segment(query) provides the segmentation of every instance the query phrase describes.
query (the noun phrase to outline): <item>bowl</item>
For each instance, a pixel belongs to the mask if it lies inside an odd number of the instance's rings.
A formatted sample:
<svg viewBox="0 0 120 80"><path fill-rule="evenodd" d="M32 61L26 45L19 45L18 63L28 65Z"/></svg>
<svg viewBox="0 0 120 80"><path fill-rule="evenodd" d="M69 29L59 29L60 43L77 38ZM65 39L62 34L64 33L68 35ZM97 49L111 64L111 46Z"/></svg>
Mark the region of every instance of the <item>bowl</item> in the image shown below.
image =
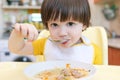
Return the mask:
<svg viewBox="0 0 120 80"><path fill-rule="evenodd" d="M42 72L46 70L51 70L57 68L66 68L66 65L69 64L70 66L70 68L78 68L83 69L89 72L88 73L86 76L76 79L74 80L88 80L96 73L96 69L95 66L94 66L90 64L80 62L74 61L47 61L45 62L37 62L30 65L25 68L24 73L29 79L34 80L43 80L41 79L36 79L34 76L37 74Z"/></svg>

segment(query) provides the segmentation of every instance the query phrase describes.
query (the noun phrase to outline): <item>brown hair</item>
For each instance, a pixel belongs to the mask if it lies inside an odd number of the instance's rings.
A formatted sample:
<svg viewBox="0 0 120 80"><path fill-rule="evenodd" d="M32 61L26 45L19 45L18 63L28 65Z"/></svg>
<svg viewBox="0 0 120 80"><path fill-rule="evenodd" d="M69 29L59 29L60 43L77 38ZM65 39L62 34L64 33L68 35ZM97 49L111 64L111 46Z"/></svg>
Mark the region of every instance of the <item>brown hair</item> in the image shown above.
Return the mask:
<svg viewBox="0 0 120 80"><path fill-rule="evenodd" d="M41 8L42 21L43 23L46 27L47 28L48 28L47 23L47 22L51 20L55 20L59 18L60 15L60 21L64 21L69 20L72 16L72 19L83 23L83 25L87 26L87 28L90 24L90 20L91 16L90 9L89 5L88 0L44 0Z"/></svg>

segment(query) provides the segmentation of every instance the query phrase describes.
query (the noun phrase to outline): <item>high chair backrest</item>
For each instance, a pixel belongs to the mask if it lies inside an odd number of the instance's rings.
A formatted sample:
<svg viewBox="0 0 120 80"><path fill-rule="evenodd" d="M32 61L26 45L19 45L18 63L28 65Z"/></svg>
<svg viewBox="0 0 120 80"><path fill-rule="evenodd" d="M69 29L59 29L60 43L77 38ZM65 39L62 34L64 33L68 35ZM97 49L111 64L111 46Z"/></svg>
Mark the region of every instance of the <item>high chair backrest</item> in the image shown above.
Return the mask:
<svg viewBox="0 0 120 80"><path fill-rule="evenodd" d="M101 50L102 54L101 54L103 58L103 64L108 65L108 44L107 35L105 30L104 27L98 26L94 26L87 28L84 32L83 30L83 35L90 39L91 41L92 42L96 44L102 51Z"/></svg>
<svg viewBox="0 0 120 80"><path fill-rule="evenodd" d="M103 27L99 27L97 26L95 27L90 27L85 30L85 32L84 30L82 34L91 40L91 42L95 43L102 51L101 50L102 53L101 54L103 57L103 64L106 64L107 66L108 62L108 42L106 32L104 28ZM43 30L39 35L38 39L42 37L47 37L49 35L49 31L45 30ZM41 55L37 56L36 57L37 61L44 61L44 57Z"/></svg>
<svg viewBox="0 0 120 80"><path fill-rule="evenodd" d="M47 30L42 30L39 35L38 38L38 39L42 38L50 36L49 35L49 31ZM45 61L44 56L42 55L36 55L38 56L34 56L36 57L36 61L39 62Z"/></svg>

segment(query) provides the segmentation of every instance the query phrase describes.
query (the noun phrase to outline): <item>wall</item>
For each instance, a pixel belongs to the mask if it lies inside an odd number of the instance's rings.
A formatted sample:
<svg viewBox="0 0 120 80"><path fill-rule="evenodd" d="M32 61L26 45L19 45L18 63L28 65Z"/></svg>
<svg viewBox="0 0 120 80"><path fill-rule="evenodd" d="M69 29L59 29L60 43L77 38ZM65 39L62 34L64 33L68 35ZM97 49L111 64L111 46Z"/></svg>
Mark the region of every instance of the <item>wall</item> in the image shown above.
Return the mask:
<svg viewBox="0 0 120 80"><path fill-rule="evenodd" d="M120 1L117 1L115 4L117 5L118 9L116 13L117 15L115 19L110 22L110 29L111 31L117 33L115 34L120 36Z"/></svg>
<svg viewBox="0 0 120 80"><path fill-rule="evenodd" d="M104 16L102 12L104 5L105 4L94 4L93 0L88 0L90 1L90 5L91 9L92 17L91 21L93 26L95 25L96 26L102 26L107 28L111 33L116 33L114 34L120 36L120 0L117 0L112 3L112 4L115 3L115 4L118 8L118 10L116 12L116 18L112 20L108 21Z"/></svg>
<svg viewBox="0 0 120 80"><path fill-rule="evenodd" d="M108 28L109 28L109 21L107 21L103 15L102 11L103 7L103 5L99 5L94 3L94 0L89 0L91 9L91 14L92 18L91 16L91 22L93 26L102 26Z"/></svg>

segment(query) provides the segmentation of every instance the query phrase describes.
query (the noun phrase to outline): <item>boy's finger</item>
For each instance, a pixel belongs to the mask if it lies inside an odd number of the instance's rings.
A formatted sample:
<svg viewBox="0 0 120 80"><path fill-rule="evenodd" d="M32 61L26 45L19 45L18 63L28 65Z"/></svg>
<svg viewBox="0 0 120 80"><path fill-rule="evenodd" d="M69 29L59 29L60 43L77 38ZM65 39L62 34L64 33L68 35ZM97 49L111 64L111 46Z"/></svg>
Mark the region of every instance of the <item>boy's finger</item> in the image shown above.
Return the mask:
<svg viewBox="0 0 120 80"><path fill-rule="evenodd" d="M16 23L13 27L16 31L20 32L21 30L21 24L20 23Z"/></svg>
<svg viewBox="0 0 120 80"><path fill-rule="evenodd" d="M28 40L31 41L35 40L34 39L34 33L30 33L28 36Z"/></svg>
<svg viewBox="0 0 120 80"><path fill-rule="evenodd" d="M34 34L34 40L36 40L38 36L38 31L35 26L34 28L33 26Z"/></svg>
<svg viewBox="0 0 120 80"><path fill-rule="evenodd" d="M24 37L27 37L28 30L28 26L27 25L21 24L21 32Z"/></svg>

